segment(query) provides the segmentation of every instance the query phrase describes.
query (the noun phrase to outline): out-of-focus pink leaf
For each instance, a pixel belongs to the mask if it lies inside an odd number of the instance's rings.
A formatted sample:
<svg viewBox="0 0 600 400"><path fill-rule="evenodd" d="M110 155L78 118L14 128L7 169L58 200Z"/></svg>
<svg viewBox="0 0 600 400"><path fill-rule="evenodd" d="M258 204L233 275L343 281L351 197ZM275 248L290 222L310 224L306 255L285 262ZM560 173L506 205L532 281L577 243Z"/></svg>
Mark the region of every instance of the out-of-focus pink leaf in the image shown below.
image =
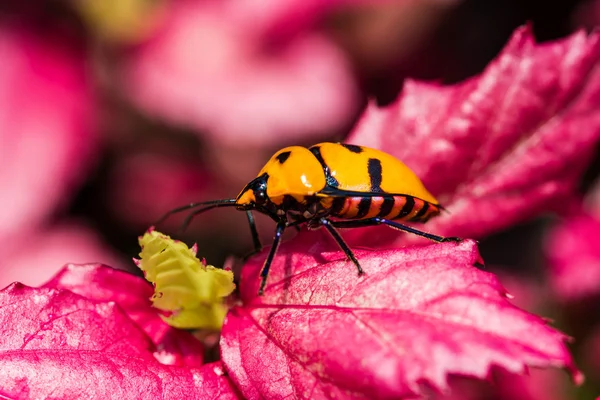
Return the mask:
<svg viewBox="0 0 600 400"><path fill-rule="evenodd" d="M447 389L448 374L486 378L492 365L514 372L521 372L528 366L566 366L578 379L578 373L564 344L564 335L548 327L542 319L518 309L507 301L504 290L494 276L473 266L480 258L474 242L468 241L377 252L361 250L355 252L367 275L358 277L354 266L324 238L319 242L311 232L283 245L273 263L265 295L257 298L258 277L265 256L251 259L244 267L240 286L244 307L232 308L225 322L221 341L223 361L231 376L247 398L295 396L299 398L398 398L421 392L423 382L439 389Z"/></svg>
<svg viewBox="0 0 600 400"><path fill-rule="evenodd" d="M68 222L55 225L49 228L42 228L33 233L25 234L16 234L11 237L11 245L4 251L3 256L0 260L0 288L17 281L30 286L37 286L47 281L68 262L77 263L97 262L123 269L131 266L131 263L127 263L121 258L102 241L98 234L85 225L74 222ZM35 251L31 250L32 243L35 243Z"/></svg>
<svg viewBox="0 0 600 400"><path fill-rule="evenodd" d="M384 150L401 159L416 172L430 190L450 212L427 223L427 230L443 235L467 237L481 237L547 210L563 211L570 207L575 185L592 154L600 132L600 35L577 33L563 40L544 44L535 44L529 28L522 28L517 30L502 52L481 75L456 85L446 86L408 81L400 97L394 104L382 109L371 105L347 141ZM382 228L355 231L347 236L356 244L367 245L395 244L415 240L415 236L398 234Z"/></svg>
<svg viewBox="0 0 600 400"><path fill-rule="evenodd" d="M579 28L584 27L590 30L596 29L596 28L600 22L600 1L596 0L591 1L583 2L577 5L571 17L571 21L573 26Z"/></svg>
<svg viewBox="0 0 600 400"><path fill-rule="evenodd" d="M14 284L0 292L0 324L2 331L0 338L0 395L12 398L78 398L101 399L111 398L170 399L192 398L213 399L234 399L238 397L230 380L225 376L221 363L207 364L200 368L168 366L157 362L152 353L153 344L137 326L115 303L92 301L66 290L43 288L37 289Z"/></svg>
<svg viewBox="0 0 600 400"><path fill-rule="evenodd" d="M535 314L547 308L550 296L550 291L545 281L541 281L532 277L513 274L509 273L505 269L486 266L496 274L502 285L510 295L511 303L522 309Z"/></svg>
<svg viewBox="0 0 600 400"><path fill-rule="evenodd" d="M590 333L582 347L582 365L589 373L591 380L600 381L600 325L597 325Z"/></svg>
<svg viewBox="0 0 600 400"><path fill-rule="evenodd" d="M121 218L125 222L146 228L154 223L165 211L207 196L206 192L210 190L211 183L210 174L197 162L182 160L182 154L171 155L146 153L130 155L120 160L114 165L110 180L114 183L110 190L110 201L114 214ZM167 222L175 221L172 219Z"/></svg>
<svg viewBox="0 0 600 400"><path fill-rule="evenodd" d="M600 231L600 220L584 213L570 218L553 229L546 240L546 252L549 262L549 280L558 298L565 301L574 300L600 295L600 247L597 242Z"/></svg>
<svg viewBox="0 0 600 400"><path fill-rule="evenodd" d="M285 36L271 34L272 30L282 28L276 18L282 18L287 22L291 21L285 7L298 8L285 2L270 2L268 7L259 7L257 2L241 5L233 1L182 1L173 3L166 21L155 37L131 56L130 65L125 73L128 91L136 103L146 110L176 123L186 125L211 134L220 143L240 147L250 144L257 146L264 144L274 145L296 139L305 141L341 128L350 122L358 106L357 91L349 66L342 52L324 35L312 30Z"/></svg>
<svg viewBox="0 0 600 400"><path fill-rule="evenodd" d="M19 231L32 230L54 210L68 199L66 195L82 179L87 168L93 162L96 138L92 129L92 109L93 103L87 76L84 56L59 39L48 36L42 37L15 24L0 26L0 133L0 221L0 239Z"/></svg>
<svg viewBox="0 0 600 400"><path fill-rule="evenodd" d="M451 393L446 395L431 396L432 399L447 400L487 400L491 399L502 400L564 400L568 385L566 377L557 370L544 370L530 369L525 376L513 374L502 370L493 369L490 382L478 381L461 377L454 377L450 378Z"/></svg>
<svg viewBox="0 0 600 400"><path fill-rule="evenodd" d="M152 287L144 279L128 273L97 264L88 265L68 265L50 281L43 286L48 288L65 289L95 301L114 301L151 339L156 346L155 356L162 364L185 366L202 366L203 354L203 345L189 332L172 328L161 319L156 309L153 308L150 299L154 292Z"/></svg>

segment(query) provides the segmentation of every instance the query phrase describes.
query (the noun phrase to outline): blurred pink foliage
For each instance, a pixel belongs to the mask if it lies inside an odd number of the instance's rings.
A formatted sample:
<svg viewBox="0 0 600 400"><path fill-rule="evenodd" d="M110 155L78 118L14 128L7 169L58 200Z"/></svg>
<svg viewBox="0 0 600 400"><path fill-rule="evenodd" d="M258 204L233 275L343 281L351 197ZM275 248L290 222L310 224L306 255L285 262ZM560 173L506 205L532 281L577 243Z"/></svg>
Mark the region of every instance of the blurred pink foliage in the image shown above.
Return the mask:
<svg viewBox="0 0 600 400"><path fill-rule="evenodd" d="M415 171L429 189L449 211L427 224L427 229L441 235L479 238L549 210L561 212L571 208L576 201L575 186L593 154L594 146L600 134L600 35L580 32L565 39L540 45L535 44L529 27L517 30L506 47L481 75L454 86L443 86L411 81L406 83L400 98L393 104L385 108L370 106L347 141L385 150L402 160ZM417 238L382 229L350 232L347 237L359 245L393 245L413 241Z"/></svg>
<svg viewBox="0 0 600 400"><path fill-rule="evenodd" d="M589 29L595 29L600 23L600 1L596 0L587 0L579 3L572 16L571 15L572 24L576 27L585 27Z"/></svg>
<svg viewBox="0 0 600 400"><path fill-rule="evenodd" d="M579 343L578 353L582 358L581 362L588 372L589 377L594 380L600 380L600 326L593 312L598 310L598 302L600 298L600 253L598 243L598 239L600 232L599 191L597 186L588 197L587 206L555 225L546 236L545 251L548 262L547 275L548 285L552 292L552 296L541 301L549 302L554 301L564 306L566 316L578 325L582 325L577 336Z"/></svg>
<svg viewBox="0 0 600 400"><path fill-rule="evenodd" d="M126 72L127 91L138 105L152 113L209 135L222 145L238 147L276 145L290 140L307 141L346 126L357 111L357 89L349 64L342 53L327 36L314 29L312 22L330 7L326 2L246 2L242 8L236 1L185 1L171 3L159 34L141 47L131 56L130 65Z"/></svg>
<svg viewBox="0 0 600 400"><path fill-rule="evenodd" d="M94 103L84 52L59 36L45 35L30 26L13 23L0 26L0 144L0 239L11 242L0 262L0 288L16 280L36 285L46 280L68 261L100 261L110 263L116 267L123 265L100 240L97 234L82 224L69 222L56 226L49 224L51 217L68 203L70 195L78 188L95 162L99 139L94 129L95 119ZM35 242L35 252L31 248Z"/></svg>
<svg viewBox="0 0 600 400"><path fill-rule="evenodd" d="M589 337L584 346L584 350L583 359L582 363L591 371L590 376L594 379L600 379L600 325L597 325L594 330L590 333Z"/></svg>
<svg viewBox="0 0 600 400"><path fill-rule="evenodd" d="M107 198L113 206L115 215L130 225L139 226L144 229L168 210L172 209L186 203L190 203L203 198L209 198L211 189L215 186L205 165L165 151L161 153L149 151L137 154L129 154L115 163L110 178L113 184ZM178 220L168 220L167 223L178 224ZM171 227L177 229L177 224Z"/></svg>
<svg viewBox="0 0 600 400"><path fill-rule="evenodd" d="M504 400L564 400L566 394L565 385L565 377L557 370L547 370L529 369L526 375L518 375L497 369L491 372L492 381L477 381L460 377L453 377L450 381L452 392L448 395L432 396L433 399L446 400L487 400L491 399Z"/></svg>
<svg viewBox="0 0 600 400"><path fill-rule="evenodd" d="M113 250L103 243L97 232L82 224L70 221L72 222L56 224L49 227L39 228L36 232L25 235L16 235L11 241L11 247L2 258L0 265L0 289L16 281L32 286L36 286L45 282L68 262L76 263L101 262L112 266L122 268L126 267L126 263L114 254ZM32 243L35 243L35 250L32 249Z"/></svg>
<svg viewBox="0 0 600 400"><path fill-rule="evenodd" d="M541 318L520 310L507 301L504 290L493 275L472 266L481 260L474 242L449 243L387 251L355 251L367 275L358 279L354 266L347 262L344 254L326 239L316 240L312 232L283 245L274 260L265 295L257 298L258 276L266 255L252 259L244 267L240 284L243 306L232 309L224 324L221 348L224 363L232 378L247 398L270 396L309 398L339 397L402 398L422 392L421 384L431 385L434 389L448 390L447 374L458 374L486 379L492 366L500 366L514 372L521 372L528 366L564 366L572 372L576 380L581 379L563 342L565 336L548 327Z"/></svg>
<svg viewBox="0 0 600 400"><path fill-rule="evenodd" d="M93 101L86 72L84 55L48 37L41 37L33 31L17 26L0 26L0 105L0 168L0 187L2 206L0 210L0 237L4 238L19 231L35 228L47 220L51 212L64 205L67 194L82 181L94 160L97 141L93 127Z"/></svg>
<svg viewBox="0 0 600 400"><path fill-rule="evenodd" d="M600 246L598 246L598 237L600 233L600 221L591 215L583 213L572 217L553 229L547 239L546 246L546 251L549 261L549 279L558 299L565 301L573 301L600 296Z"/></svg>

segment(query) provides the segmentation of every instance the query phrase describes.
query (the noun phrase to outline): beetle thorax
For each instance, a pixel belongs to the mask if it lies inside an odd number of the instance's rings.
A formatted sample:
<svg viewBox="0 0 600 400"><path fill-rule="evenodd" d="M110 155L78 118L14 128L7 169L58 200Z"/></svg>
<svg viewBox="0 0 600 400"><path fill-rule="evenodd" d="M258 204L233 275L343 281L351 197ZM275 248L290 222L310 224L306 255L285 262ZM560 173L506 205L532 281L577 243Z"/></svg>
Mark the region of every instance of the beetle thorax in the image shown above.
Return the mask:
<svg viewBox="0 0 600 400"><path fill-rule="evenodd" d="M285 196L291 196L301 202L304 196L311 196L323 189L326 183L323 167L310 151L303 147L293 146L281 150L271 158L259 173L259 177L263 174L267 174L267 194L271 201L278 205L283 203Z"/></svg>

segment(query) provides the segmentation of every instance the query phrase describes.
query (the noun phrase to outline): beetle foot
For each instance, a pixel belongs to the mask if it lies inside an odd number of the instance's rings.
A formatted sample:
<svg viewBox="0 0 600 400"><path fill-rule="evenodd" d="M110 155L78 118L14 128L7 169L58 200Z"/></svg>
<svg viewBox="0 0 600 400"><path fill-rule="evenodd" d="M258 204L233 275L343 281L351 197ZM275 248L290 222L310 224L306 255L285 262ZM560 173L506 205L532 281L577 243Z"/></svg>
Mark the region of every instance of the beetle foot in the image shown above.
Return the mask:
<svg viewBox="0 0 600 400"><path fill-rule="evenodd" d="M464 240L463 238L455 237L446 237L440 242L455 242L459 243L463 241Z"/></svg>

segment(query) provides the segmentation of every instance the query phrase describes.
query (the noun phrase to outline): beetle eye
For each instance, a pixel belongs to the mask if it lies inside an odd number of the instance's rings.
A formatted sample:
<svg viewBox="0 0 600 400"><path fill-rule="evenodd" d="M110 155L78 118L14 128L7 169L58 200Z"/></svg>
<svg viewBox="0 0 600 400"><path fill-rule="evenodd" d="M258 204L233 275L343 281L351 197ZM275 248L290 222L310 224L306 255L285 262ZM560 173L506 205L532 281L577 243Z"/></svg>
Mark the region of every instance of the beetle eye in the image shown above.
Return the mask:
<svg viewBox="0 0 600 400"><path fill-rule="evenodd" d="M266 193L266 182L262 181L257 181L255 185L252 188L253 193L255 198L255 202L258 206L262 205L267 201L268 197Z"/></svg>
<svg viewBox="0 0 600 400"><path fill-rule="evenodd" d="M266 199L266 193L262 190L259 189L259 190L254 191L255 201L257 205L261 205L265 203Z"/></svg>
<svg viewBox="0 0 600 400"><path fill-rule="evenodd" d="M252 192L254 199L253 203L260 206L268 201L267 190L267 184L266 182L268 178L268 174L263 174L262 176L258 177L249 184L247 186L244 190L246 191L248 190Z"/></svg>

